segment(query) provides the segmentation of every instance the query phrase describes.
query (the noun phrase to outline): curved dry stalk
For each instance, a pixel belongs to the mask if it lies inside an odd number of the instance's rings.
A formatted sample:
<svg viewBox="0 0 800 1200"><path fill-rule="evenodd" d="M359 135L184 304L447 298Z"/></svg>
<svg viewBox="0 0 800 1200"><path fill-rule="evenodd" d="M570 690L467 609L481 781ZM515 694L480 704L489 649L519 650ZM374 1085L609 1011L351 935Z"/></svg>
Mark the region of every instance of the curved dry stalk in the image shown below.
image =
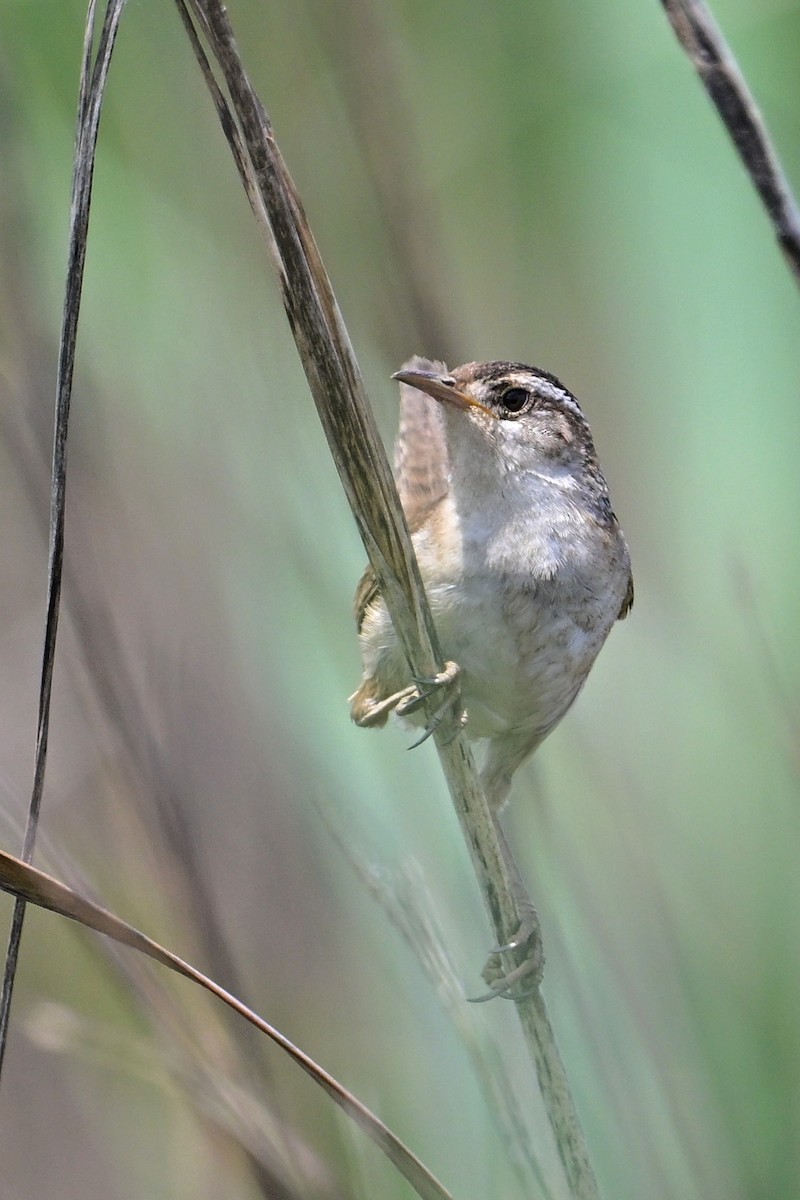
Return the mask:
<svg viewBox="0 0 800 1200"><path fill-rule="evenodd" d="M779 244L796 281L800 285L800 211L754 98L724 37L707 6L700 0L661 0L677 38L689 57L718 112L766 209Z"/></svg>
<svg viewBox="0 0 800 1200"><path fill-rule="evenodd" d="M470 1057L475 1074L485 1092L487 1105L509 1157L510 1164L526 1194L534 1187L542 1200L552 1196L531 1140L529 1116L506 1081L499 1048L471 1018L464 1003L463 990L452 961L445 933L438 923L434 901L418 863L412 859L405 860L395 869L387 869L368 857L363 847L354 844L351 832L345 835L330 812L319 807L320 814L333 841L362 884L406 943L427 975L444 1010L450 1019Z"/></svg>
<svg viewBox="0 0 800 1200"><path fill-rule="evenodd" d="M275 1043L332 1098L384 1153L424 1200L452 1200L450 1194L388 1127L348 1090L273 1026L210 978L106 909L90 901L51 876L0 850L0 888L21 900L55 912L137 951L190 980L215 996Z"/></svg>
<svg viewBox="0 0 800 1200"><path fill-rule="evenodd" d="M442 670L443 659L392 474L365 392L360 373L334 294L296 191L276 143L270 120L242 65L226 10L219 0L188 0L188 6L202 29L225 82L230 101L228 105L192 27L184 0L176 0L216 107L250 202L267 236L267 246L277 270L285 308L314 401L343 486L413 676L427 678ZM470 747L460 725L460 711L455 711L435 729L434 739L498 944L507 944L521 923L495 826L478 782ZM598 1200L597 1184L544 1002L539 991L516 1006L570 1191L575 1200Z"/></svg>

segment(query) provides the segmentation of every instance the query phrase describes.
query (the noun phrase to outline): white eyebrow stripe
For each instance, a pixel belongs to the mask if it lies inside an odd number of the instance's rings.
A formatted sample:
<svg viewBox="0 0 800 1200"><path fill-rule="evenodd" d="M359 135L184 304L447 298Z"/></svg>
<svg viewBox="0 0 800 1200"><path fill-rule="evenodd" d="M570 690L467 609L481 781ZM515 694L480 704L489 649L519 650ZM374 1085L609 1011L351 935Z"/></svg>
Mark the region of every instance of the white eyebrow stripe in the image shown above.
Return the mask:
<svg viewBox="0 0 800 1200"><path fill-rule="evenodd" d="M583 413L577 401L567 389L560 387L541 377L536 377L535 389L538 395L560 404L574 412L579 417L583 418Z"/></svg>

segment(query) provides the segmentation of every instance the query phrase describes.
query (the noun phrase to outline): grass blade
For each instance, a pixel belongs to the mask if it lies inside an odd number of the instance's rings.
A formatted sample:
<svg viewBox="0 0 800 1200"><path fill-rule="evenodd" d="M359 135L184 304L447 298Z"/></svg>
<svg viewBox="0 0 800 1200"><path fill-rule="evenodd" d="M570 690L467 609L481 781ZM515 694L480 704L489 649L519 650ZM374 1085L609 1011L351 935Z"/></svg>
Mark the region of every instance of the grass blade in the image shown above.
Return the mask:
<svg viewBox="0 0 800 1200"><path fill-rule="evenodd" d="M0 888L26 903L31 903L59 914L143 954L201 987L219 999L277 1045L323 1089L387 1156L423 1200L452 1200L451 1196L420 1161L368 1108L326 1071L274 1027L207 976L108 910L88 900L53 877L0 850Z"/></svg>

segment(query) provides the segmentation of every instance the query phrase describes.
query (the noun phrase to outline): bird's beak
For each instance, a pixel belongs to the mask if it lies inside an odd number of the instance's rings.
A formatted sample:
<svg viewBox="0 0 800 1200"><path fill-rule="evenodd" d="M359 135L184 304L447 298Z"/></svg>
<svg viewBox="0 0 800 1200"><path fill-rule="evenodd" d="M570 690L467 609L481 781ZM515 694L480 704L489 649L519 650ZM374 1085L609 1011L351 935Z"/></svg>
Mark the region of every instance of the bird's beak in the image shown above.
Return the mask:
<svg viewBox="0 0 800 1200"><path fill-rule="evenodd" d="M393 374L391 378L425 393L438 401L444 402L462 409L474 407L494 418L496 414L467 393L457 389L455 379L451 376L433 372L414 370L402 370Z"/></svg>

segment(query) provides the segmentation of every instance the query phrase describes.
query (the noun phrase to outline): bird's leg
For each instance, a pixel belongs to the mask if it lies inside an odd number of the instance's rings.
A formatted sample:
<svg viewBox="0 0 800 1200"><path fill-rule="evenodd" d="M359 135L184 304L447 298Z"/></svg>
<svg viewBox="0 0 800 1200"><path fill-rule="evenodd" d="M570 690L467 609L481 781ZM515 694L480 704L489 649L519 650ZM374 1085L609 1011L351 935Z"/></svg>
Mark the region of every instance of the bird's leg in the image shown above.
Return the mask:
<svg viewBox="0 0 800 1200"><path fill-rule="evenodd" d="M452 703L455 694L450 690L459 678L460 669L456 663L448 661L442 671L431 677L414 676L414 684L406 690L407 698L400 698L396 706L396 712L401 716L409 715L420 708L440 689L447 689L451 695L445 695L442 703Z"/></svg>
<svg viewBox="0 0 800 1200"><path fill-rule="evenodd" d="M508 843L497 812L492 815L513 901L520 920L519 926L510 941L493 949L482 972L483 977L491 991L475 998L473 1002L482 1002L498 997L516 1000L525 998L535 993L541 984L545 960L540 922L537 912L530 898ZM513 955L515 964L509 971L504 967L503 957Z"/></svg>
<svg viewBox="0 0 800 1200"><path fill-rule="evenodd" d="M384 723L389 713L393 711L402 717L411 715L436 696L423 736L412 745L417 746L431 735L439 725L450 707L455 703L459 695L457 684L461 670L456 663L447 661L443 670L432 677L415 677L412 684L380 700L373 699L371 695L363 695L361 689L350 698L352 718L357 725L364 727ZM441 691L441 699L436 695Z"/></svg>
<svg viewBox="0 0 800 1200"><path fill-rule="evenodd" d="M458 684L461 669L455 662L447 661L443 670L432 677L415 677L415 684L411 695L401 698L395 709L399 716L408 716L433 700L434 702L428 709L429 716L422 736L408 748L413 749L420 745L432 735L439 726L447 713L460 699ZM466 716L462 712L460 724L466 722ZM458 724L453 736L460 726Z"/></svg>
<svg viewBox="0 0 800 1200"><path fill-rule="evenodd" d="M489 806L513 902L520 920L519 926L508 943L493 948L483 972L483 977L491 990L476 1000L483 1001L499 996L511 999L522 999L539 990L544 968L544 953L540 922L505 835L499 814L511 788L512 776L521 763L531 754L541 740L541 734L534 730L514 732L507 736L497 737L491 741L481 780ZM508 970L503 961L508 962L509 955L513 964Z"/></svg>
<svg viewBox="0 0 800 1200"><path fill-rule="evenodd" d="M355 724L362 728L385 724L389 714L397 708L398 704L407 699L413 699L419 694L416 685L410 685L381 700L376 700L370 695L363 696L361 688L348 699L351 705L351 717Z"/></svg>

